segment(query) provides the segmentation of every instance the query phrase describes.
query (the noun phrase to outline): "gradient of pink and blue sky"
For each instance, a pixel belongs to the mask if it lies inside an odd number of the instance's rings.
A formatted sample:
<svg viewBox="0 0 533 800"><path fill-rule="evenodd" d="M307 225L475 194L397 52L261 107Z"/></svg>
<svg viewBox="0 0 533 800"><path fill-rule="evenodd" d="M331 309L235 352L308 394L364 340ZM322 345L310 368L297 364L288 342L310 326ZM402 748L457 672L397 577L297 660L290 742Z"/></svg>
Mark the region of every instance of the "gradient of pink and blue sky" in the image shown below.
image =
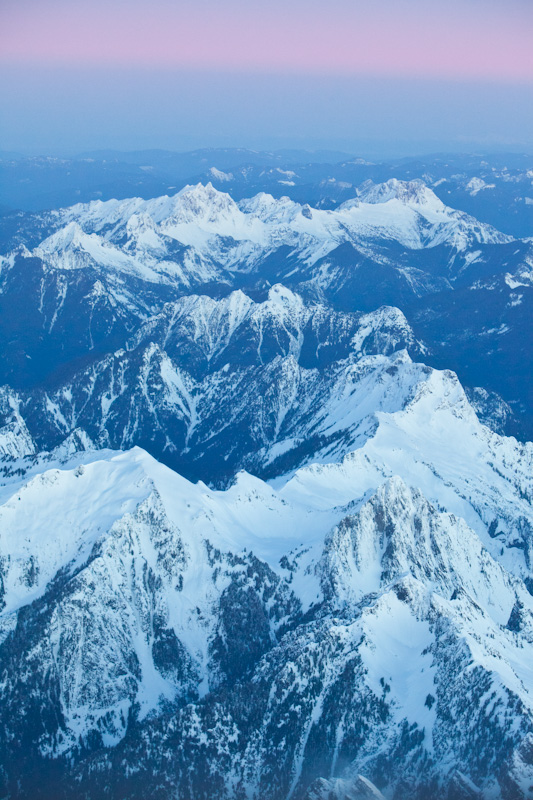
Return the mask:
<svg viewBox="0 0 533 800"><path fill-rule="evenodd" d="M102 147L134 148L149 147L183 148L206 145L342 147L354 151L417 149L473 149L533 148L533 0L321 0L271 0L267 2L236 0L151 0L0 0L0 66L2 71L0 147L4 149L65 152Z"/></svg>

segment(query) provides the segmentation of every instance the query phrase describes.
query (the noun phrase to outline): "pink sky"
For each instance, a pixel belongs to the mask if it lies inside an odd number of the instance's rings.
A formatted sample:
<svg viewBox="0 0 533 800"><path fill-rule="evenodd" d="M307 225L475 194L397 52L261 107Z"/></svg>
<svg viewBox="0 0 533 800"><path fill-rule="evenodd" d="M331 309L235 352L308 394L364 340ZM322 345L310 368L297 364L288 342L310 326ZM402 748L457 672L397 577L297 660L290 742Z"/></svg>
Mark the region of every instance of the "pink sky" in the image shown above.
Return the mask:
<svg viewBox="0 0 533 800"><path fill-rule="evenodd" d="M364 74L490 80L533 83L533 1L508 0L507 5L493 0L449 0L437 3L432 0L366 0L332 0L328 3L272 0L268 2L214 2L203 0L170 3L164 0L148 5L145 0L76 2L24 0L4 0L0 14L0 51L3 62L85 65L120 65L333 74Z"/></svg>

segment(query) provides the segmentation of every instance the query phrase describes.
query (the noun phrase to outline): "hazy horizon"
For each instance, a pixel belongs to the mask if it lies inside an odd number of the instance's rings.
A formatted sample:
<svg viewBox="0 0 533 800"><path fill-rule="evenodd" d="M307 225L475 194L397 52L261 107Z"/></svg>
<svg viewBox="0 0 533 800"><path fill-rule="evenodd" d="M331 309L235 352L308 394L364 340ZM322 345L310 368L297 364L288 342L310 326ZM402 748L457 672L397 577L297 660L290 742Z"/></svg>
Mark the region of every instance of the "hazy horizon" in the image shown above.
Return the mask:
<svg viewBox="0 0 533 800"><path fill-rule="evenodd" d="M533 152L533 59L530 43L533 26L533 4L520 0L451 0L437 6L417 0L387 0L371 6L358 0L335 0L326 8L315 0L264 4L231 0L222 7L209 0L179 2L136 0L84 4L75 0L53 0L45 6L36 0L5 0L0 11L0 103L3 111L0 129L0 150L32 154L71 155L97 149L165 149L183 151L205 147L336 149L375 159L435 152Z"/></svg>
<svg viewBox="0 0 533 800"><path fill-rule="evenodd" d="M347 78L194 72L120 69L104 70L77 68L67 72L57 67L34 69L4 66L0 99L4 112L0 135L0 150L32 155L43 154L71 156L88 151L104 149L130 150L161 149L184 151L206 147L238 147L265 150L288 148L305 149L333 149L368 157L396 157L437 152L533 152L533 89L527 85L517 86L385 78Z"/></svg>

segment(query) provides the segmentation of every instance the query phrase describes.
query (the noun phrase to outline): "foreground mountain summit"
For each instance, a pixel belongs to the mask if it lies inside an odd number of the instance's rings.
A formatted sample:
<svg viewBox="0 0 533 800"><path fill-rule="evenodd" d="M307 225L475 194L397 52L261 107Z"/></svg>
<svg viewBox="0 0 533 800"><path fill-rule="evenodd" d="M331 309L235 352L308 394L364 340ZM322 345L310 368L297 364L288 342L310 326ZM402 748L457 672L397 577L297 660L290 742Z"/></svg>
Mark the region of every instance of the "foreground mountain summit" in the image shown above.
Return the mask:
<svg viewBox="0 0 533 800"><path fill-rule="evenodd" d="M327 797L330 775L343 775L345 798L360 775L389 797L527 797L531 782L533 730L533 599L531 595L533 448L496 435L479 423L454 375L416 366L401 352L378 377L397 398L398 409L380 411L352 451L338 462L304 468L272 487L242 471L226 492L187 482L137 448L125 453L76 449L75 441L53 453L10 461L4 468L1 517L2 574L3 778L7 796L39 796L44 774L51 796L106 797L240 797Z"/></svg>
<svg viewBox="0 0 533 800"><path fill-rule="evenodd" d="M527 318L531 305L532 242L512 237L445 205L423 182L394 180L360 187L352 199L329 211L264 194L238 202L209 185L189 187L173 197L102 202L22 217L5 241L0 274L0 332L4 340L0 410L0 796L8 798L143 800L435 800L530 800L533 792L533 445L524 440L530 423Z"/></svg>

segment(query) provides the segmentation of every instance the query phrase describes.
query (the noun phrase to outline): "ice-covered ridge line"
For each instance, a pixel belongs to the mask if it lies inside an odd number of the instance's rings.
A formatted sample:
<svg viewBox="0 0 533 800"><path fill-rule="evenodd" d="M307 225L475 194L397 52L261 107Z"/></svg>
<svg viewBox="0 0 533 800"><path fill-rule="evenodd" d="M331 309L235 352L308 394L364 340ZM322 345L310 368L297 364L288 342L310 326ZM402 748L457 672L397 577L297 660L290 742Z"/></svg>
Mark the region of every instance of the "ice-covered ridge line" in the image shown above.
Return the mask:
<svg viewBox="0 0 533 800"><path fill-rule="evenodd" d="M320 304L305 304L300 296L281 284L276 284L269 288L265 301L254 301L239 289L224 298L216 300L208 296L189 295L166 305L161 312L144 323L128 343L128 349L133 349L143 342L156 339L164 350L179 337L195 343L205 354L209 362L215 355L219 355L240 335L246 336L246 343L257 347L258 359L263 363L263 356L269 360L272 354L263 352L267 332L274 338L281 353L290 352L298 359L307 327L317 331L316 351L331 345L334 334L346 336L347 331L352 330L351 347L352 353L363 353L364 342L372 335L390 338L392 351L393 342L403 337L405 344L418 352L424 352L423 344L417 342L404 314L398 308L385 306L365 315L335 312ZM324 340L318 340L318 331L321 325L325 327ZM289 346L280 343L285 336Z"/></svg>
<svg viewBox="0 0 533 800"><path fill-rule="evenodd" d="M251 268L258 259L283 246L291 247L307 264L312 264L345 242L358 246L366 240L395 240L406 248L417 249L445 244L461 252L476 243L503 243L513 241L509 237L465 214L445 206L422 181L405 182L392 180L384 184L364 188L358 197L333 210L311 208L284 197L277 199L264 193L237 203L226 193L217 190L210 184L185 187L175 195L146 200L135 198L124 200L95 201L51 213L59 229L33 251L54 268L70 269L83 267L95 262L120 271L132 271L150 281L161 274L181 277L172 248L177 245L194 255L203 266L206 281L216 273L213 264L230 270Z"/></svg>
<svg viewBox="0 0 533 800"><path fill-rule="evenodd" d="M3 570L4 616L39 597L58 572L80 568L122 520L130 519L147 502L160 504L170 523L178 529L186 552L192 557L204 540L221 552L234 553L250 551L284 576L283 556L298 563L292 585L306 607L321 598L323 575L334 576L336 601L358 603L364 595L382 590L394 578L409 572L420 581L430 577L434 587L446 595L456 585L466 587L472 597L485 605L492 605L502 625L511 611L508 598L499 612L495 605L520 584L502 568L501 542L491 557L485 547L488 537L480 536L456 515L436 513L419 490L411 488L393 472L377 474L375 465L369 464L362 482L351 481L351 491L344 484L344 504L329 479L329 470L313 468L307 474L322 476L320 500L317 504L317 483L308 482L308 494L301 491L306 471L300 471L295 492L290 483L279 490L242 471L232 487L223 491L211 489L201 482L194 485L137 448L127 452L97 451L71 453L66 459L35 464L29 475L10 482L3 487L0 508L2 553L8 558ZM493 597L476 595L480 589L473 582L478 571L502 585ZM442 492L439 498L457 506L461 500ZM414 523L416 515L432 523ZM346 561L345 548L355 548ZM481 567L472 573L472 565L478 561ZM316 564L315 576L308 566ZM360 472L365 458L357 463ZM392 521L383 527L384 517ZM383 571L385 562L390 575Z"/></svg>
<svg viewBox="0 0 533 800"><path fill-rule="evenodd" d="M50 500L50 521L59 506L65 510L55 535L60 543L55 568L38 570L38 585L45 585L58 565L83 558L108 526L155 491L166 507L176 509L175 521L191 520L199 538L209 538L218 549L232 551L251 549L275 571L288 551L320 548L326 532L348 512L377 491L382 483L399 474L407 484L418 488L430 502L464 520L473 529L488 552L516 576L528 576L533 548L533 446L493 434L479 422L455 375L412 363L405 351L388 358L376 355L347 368L348 376L337 385L313 423L313 429L328 438L337 431L352 436L354 450L339 463L333 463L325 451L322 464L301 468L291 477L268 484L241 471L234 485L225 492L211 490L201 483L193 485L137 448L120 456L87 452L81 456L84 470L74 477L62 462L28 479L12 476L2 488L2 537L12 536L3 549L17 554L21 564L38 550L43 528L29 525L28 520L39 518L36 509L45 496ZM197 424L195 403L186 387L176 387L183 394L183 414L188 415L190 427ZM97 501L106 509L95 529L90 510ZM64 449L63 457L68 459L75 450L92 446L85 440ZM308 603L311 582L304 580L300 588ZM14 519L22 519L22 527L9 532ZM284 416L288 409L280 406L278 413ZM63 539L58 531L65 524ZM282 439L276 445L283 452ZM90 543L80 551L82 541ZM59 491L56 501L49 498Z"/></svg>
<svg viewBox="0 0 533 800"><path fill-rule="evenodd" d="M147 592L140 565L158 575L158 607L165 608L169 624L201 670L206 670L208 646L216 625L215 607L236 570L235 557L248 554L270 564L281 579L290 579L290 587L306 609L318 602L356 609L365 596L371 598L371 608L364 604L361 624L374 631L371 641L389 637L391 647L405 651L393 629L374 626L375 610L395 604L394 618L401 610L394 586L399 584L417 603L447 605L458 591L459 603L476 608L489 631L504 628L518 601L520 607L533 610L533 601L521 582L512 576L483 547L477 535L463 521L434 509L420 493L395 476L380 481L368 500L359 496L355 485L349 507L338 507L326 481L322 489L323 500L329 496L329 507L318 511L300 498L288 498L254 477L242 472L233 487L223 492L188 482L137 448L126 453L85 453L22 480L1 508L0 546L7 559L3 566L4 608L0 616L0 627L9 629L14 611L40 598L53 577L79 571L80 599L91 585L99 585L91 603L117 604L117 591L126 607L118 622L140 662L138 698L143 715L156 707L161 698L173 699L176 688L157 671L150 648L150 620L141 606L134 614L136 596ZM502 670L503 681L527 701L527 685L518 647L500 631L501 647L515 671ZM87 711L74 705L75 691L65 701L69 727L83 726ZM407 673L399 660L394 669L393 695L400 714L405 714L401 676ZM361 654L370 668L368 680L378 682L379 671L374 647L364 647ZM61 617L56 621L57 639L51 646L59 648L61 628L71 623ZM430 629L425 622L421 652L431 642ZM465 625L475 655L476 642L467 615ZM97 682L112 681L103 673ZM428 692L424 688L420 706Z"/></svg>
<svg viewBox="0 0 533 800"><path fill-rule="evenodd" d="M279 560L287 549L322 539L341 512L329 509L321 514L312 513L299 503L289 503L279 497L277 492L262 481L244 472L239 473L235 484L226 491L212 490L201 482L193 484L158 462L138 447L126 452L90 451L69 456L66 460L42 461L30 467L28 476L8 480L0 490L1 552L9 556L8 568L4 577L4 613L8 614L39 596L57 573L64 568L75 569L83 564L99 541L126 515L131 514L152 495L160 499L170 518L188 538L188 546L194 550L204 539L225 552L240 552L248 548L279 570Z"/></svg>
<svg viewBox="0 0 533 800"><path fill-rule="evenodd" d="M373 491L386 479L400 474L409 485L418 487L429 501L463 519L476 531L487 550L511 572L526 578L530 575L533 562L533 443L524 444L495 434L479 422L456 376L448 371L429 370L427 380L420 381L403 409L393 413L377 412L378 424L375 431L360 448L347 455L342 462L302 467L286 480L278 479L273 482L280 490L281 496L311 503L318 510L333 503L344 505L355 493L360 496Z"/></svg>

